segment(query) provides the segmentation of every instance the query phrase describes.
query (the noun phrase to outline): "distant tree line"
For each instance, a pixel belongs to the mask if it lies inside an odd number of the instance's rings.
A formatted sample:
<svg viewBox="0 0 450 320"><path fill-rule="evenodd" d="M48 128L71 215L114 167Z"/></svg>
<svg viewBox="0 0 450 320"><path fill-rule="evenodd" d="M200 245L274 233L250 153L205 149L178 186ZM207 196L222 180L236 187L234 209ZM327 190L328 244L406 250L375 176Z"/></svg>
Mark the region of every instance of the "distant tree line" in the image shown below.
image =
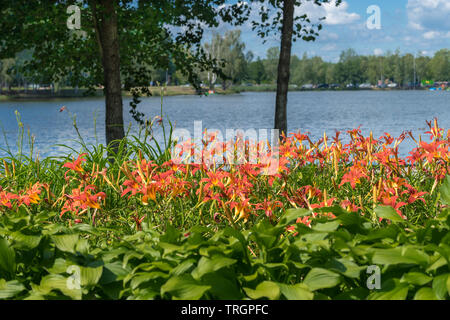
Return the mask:
<svg viewBox="0 0 450 320"><path fill-rule="evenodd" d="M291 59L291 74L290 83L301 86L307 84L341 84L339 85L370 83L376 85L379 81L396 83L400 86L406 86L420 83L422 80L439 81L450 81L450 49L443 49L439 51L432 57L421 54L401 54L399 50L392 52L388 51L383 55L370 55L366 56L357 54L353 48L341 52L338 63L325 62L320 56L309 56L305 53L300 57L294 54ZM240 30L227 32L224 36L215 35L211 43L204 44L206 48L221 48L215 51L220 54L213 57L226 60L224 72L228 79L217 79L217 83L240 84L244 83L261 84L275 84L277 80L278 61L280 53L279 47L273 47L268 50L265 58L256 58L252 51L245 51L245 46L240 37ZM206 72L201 78L205 83L209 83Z"/></svg>
<svg viewBox="0 0 450 320"><path fill-rule="evenodd" d="M342 52L338 62L334 63L325 61L319 56L309 56L305 53L300 57L294 54L291 59L291 76L290 83L301 86L307 84L338 84L342 85L367 83L376 84L380 81L396 83L400 86L406 86L426 80L437 81L450 81L450 49L443 49L439 51L432 57L421 54L401 54L399 50L381 55L370 55L366 56L357 54L355 50L349 49ZM265 58L256 58L251 51L246 52L244 43L240 40L240 31L232 31L222 36L215 35L213 43L221 42L222 46L220 52L227 65L225 73L233 84L251 83L256 84L275 84L277 80L278 59L280 52L278 47L269 48ZM207 82L207 78L203 77L203 81ZM223 79L216 80L221 83Z"/></svg>
<svg viewBox="0 0 450 320"><path fill-rule="evenodd" d="M338 84L342 85L367 83L376 84L380 81L396 83L400 86L412 86L415 80L417 84L424 80L436 81L450 81L450 49L443 49L435 53L433 57L420 54L401 54L399 50L381 55L372 55L366 56L357 54L355 50L349 49L342 52L337 63L328 62L317 56L309 56L305 53L300 57L294 54L291 59L291 76L290 83L299 86L307 84ZM279 47L273 47L268 50L265 58L255 57L252 51L247 51L239 30L228 31L225 35L214 34L211 41L204 44L205 51L213 58L222 61L223 77L217 76L211 71L199 71L200 77L204 84L211 87L219 84L224 90L231 86L249 83L256 84L275 84L277 80L278 61L280 52ZM37 74L30 79L21 72L21 67L31 54L25 51L17 55L15 59L0 60L0 92L15 87L24 87L33 83L48 84L47 79ZM175 63L169 63L169 67L165 69L154 69L151 73L151 82L155 84L182 85L188 83L188 79L176 69ZM65 78L56 86L64 86L65 82L70 82Z"/></svg>

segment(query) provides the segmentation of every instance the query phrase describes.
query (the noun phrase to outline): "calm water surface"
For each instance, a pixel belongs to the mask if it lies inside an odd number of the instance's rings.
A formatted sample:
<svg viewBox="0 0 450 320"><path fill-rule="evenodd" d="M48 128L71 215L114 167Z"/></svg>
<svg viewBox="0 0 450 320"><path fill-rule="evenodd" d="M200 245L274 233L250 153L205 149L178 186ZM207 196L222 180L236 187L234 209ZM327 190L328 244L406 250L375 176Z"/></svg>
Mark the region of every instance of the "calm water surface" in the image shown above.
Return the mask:
<svg viewBox="0 0 450 320"><path fill-rule="evenodd" d="M289 131L309 131L314 138L322 137L324 130L331 136L337 130L345 131L361 126L363 133L368 134L372 130L377 138L385 132L397 136L407 129L417 134L424 132L426 127L426 121L437 117L442 128L450 129L450 92L404 91L346 91L344 92L294 92L289 94L288 113ZM87 143L104 143L104 99L91 99L69 100L0 102L0 128L5 133L0 141L0 148L10 147L13 151L17 150L18 127L15 114L17 110L26 129L35 136L35 148L41 156L60 155L62 148L56 144L65 144L79 149L79 145L72 141L77 135L68 112L58 112L63 105L76 116L77 125L82 136ZM163 112L179 128L185 128L194 133L194 121L203 120L203 128L218 129L225 133L225 129L270 129L273 125L275 93L245 93L235 95L202 97L196 96L165 97ZM160 98L145 98L138 108L150 118L160 114ZM130 100L124 99L126 125L133 122L128 112L128 104ZM402 148L402 153L406 153L413 145L408 141ZM132 132L137 132L137 126L132 124ZM0 151L0 156L5 156L4 151Z"/></svg>

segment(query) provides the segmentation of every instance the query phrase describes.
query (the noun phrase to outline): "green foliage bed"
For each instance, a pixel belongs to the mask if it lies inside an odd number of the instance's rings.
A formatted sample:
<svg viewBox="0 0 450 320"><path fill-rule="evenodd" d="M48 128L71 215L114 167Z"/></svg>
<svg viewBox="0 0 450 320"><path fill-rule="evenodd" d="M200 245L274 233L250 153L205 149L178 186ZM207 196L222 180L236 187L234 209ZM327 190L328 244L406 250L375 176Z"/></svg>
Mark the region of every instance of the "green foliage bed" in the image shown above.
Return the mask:
<svg viewBox="0 0 450 320"><path fill-rule="evenodd" d="M214 233L209 227L194 227L185 234L168 225L164 235L143 225L143 231L118 239L110 236L114 231L82 224L71 228L58 224L48 223L56 213L41 213L32 217L24 211L13 217L0 216L0 299L294 299L299 300L322 299L428 299L448 299L450 291L450 222L449 209L445 209L439 217L419 227L405 221L390 207L378 207L375 211L379 217L392 220L379 226L359 214L347 212L338 207L321 209L336 215L334 219L324 217L316 219L311 228L301 224L296 225L296 237L285 230L300 217L312 214L306 209L288 210L276 226L263 219L251 229L241 232L229 227ZM367 289L372 274L368 266L379 266L381 289ZM449 204L450 190L450 177L447 178L441 190L443 204Z"/></svg>

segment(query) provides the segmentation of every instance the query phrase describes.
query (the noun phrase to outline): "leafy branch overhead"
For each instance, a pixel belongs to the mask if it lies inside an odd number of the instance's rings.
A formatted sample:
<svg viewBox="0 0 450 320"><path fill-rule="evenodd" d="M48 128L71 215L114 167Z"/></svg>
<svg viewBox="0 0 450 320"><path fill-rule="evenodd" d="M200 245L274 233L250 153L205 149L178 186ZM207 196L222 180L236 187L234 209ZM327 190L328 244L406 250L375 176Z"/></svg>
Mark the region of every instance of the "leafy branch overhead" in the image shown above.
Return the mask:
<svg viewBox="0 0 450 320"><path fill-rule="evenodd" d="M183 1L114 1L114 12L117 18L120 64L113 67L119 68L124 89L147 87L151 79L151 72L156 68L165 69L173 62L179 71L186 76L194 86L199 87L198 72L212 69L219 75L221 71L214 59L210 59L201 46L201 42L205 28L217 27L220 22L232 23L236 25L243 23L248 15L247 8L236 4L227 4L225 0L202 1L187 0ZM67 76L71 86L93 88L99 85L107 85L106 79L111 75L102 63L104 46L101 25L110 18L106 10L106 2L102 0L78 1L45 1L7 0L2 3L0 29L11 31L3 33L0 49L0 59L14 57L16 53L28 49L32 50L32 59L27 62L24 68L29 76L42 77L55 81ZM68 30L66 23L68 18L67 9L70 5L78 5L81 9L81 30Z"/></svg>
<svg viewBox="0 0 450 320"><path fill-rule="evenodd" d="M283 25L283 7L287 1L283 0L252 0L250 1L256 8L259 18L252 21L251 22L253 30L257 31L258 35L266 42L268 37L272 35L281 33ZM311 2L318 6L329 3L338 6L342 3L342 0L309 0L305 1L297 0L291 0L294 4L295 9L293 35L292 40L295 42L300 39L306 41L314 41L318 36L323 27L322 23L327 17L319 17L316 22L302 10L307 2Z"/></svg>
<svg viewBox="0 0 450 320"><path fill-rule="evenodd" d="M212 62L204 53L200 44L205 28L217 26L220 20L230 21L242 11L238 6L232 5L217 11L216 7L225 2L216 0L200 6L199 1L139 1L135 6L133 1L119 1L116 5L119 22L121 69L126 84L132 85L147 84L149 78L142 78L149 73L151 67L162 68L167 67L172 58L179 69L195 79L194 67L210 66ZM0 51L0 58L14 57L15 53L27 49L33 49L33 59L28 63L29 71L51 75L56 80L60 75L70 73L74 84L83 85L96 85L103 82L97 37L95 33L96 20L92 9L94 1L82 1L81 12L81 30L69 30L66 25L68 15L66 11L71 1L12 1L4 3L1 10L2 18L0 25L2 30L12 30L2 35L3 41ZM237 19L236 23L240 23L243 19ZM76 0L71 4L80 4Z"/></svg>

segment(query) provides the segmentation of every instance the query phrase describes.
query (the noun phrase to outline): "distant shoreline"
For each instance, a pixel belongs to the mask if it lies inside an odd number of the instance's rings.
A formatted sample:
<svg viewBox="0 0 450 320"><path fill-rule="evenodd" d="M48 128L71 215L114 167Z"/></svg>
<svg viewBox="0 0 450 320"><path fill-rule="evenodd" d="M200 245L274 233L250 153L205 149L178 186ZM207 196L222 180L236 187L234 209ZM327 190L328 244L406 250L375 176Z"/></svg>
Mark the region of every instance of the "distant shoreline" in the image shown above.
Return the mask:
<svg viewBox="0 0 450 320"><path fill-rule="evenodd" d="M80 90L76 93L73 89L68 90L66 89L57 93L45 92L21 93L14 95L4 95L0 94L0 102L11 101L55 100L68 99L82 99L103 98L103 93L101 89L97 90L94 95L85 95L86 90ZM292 92L309 92L332 91L414 91L414 89L408 88L338 88L304 89L292 86L289 90ZM222 88L216 88L215 93L224 95L233 94L237 94L245 92L276 92L276 85L248 86L241 86L232 87L224 91ZM164 87L164 96L199 95L192 87L179 86ZM150 89L153 95L159 97L161 94L162 87L151 87ZM123 92L123 97L132 97L131 92ZM416 88L415 90L425 91L428 88ZM205 95L209 91L205 89Z"/></svg>

